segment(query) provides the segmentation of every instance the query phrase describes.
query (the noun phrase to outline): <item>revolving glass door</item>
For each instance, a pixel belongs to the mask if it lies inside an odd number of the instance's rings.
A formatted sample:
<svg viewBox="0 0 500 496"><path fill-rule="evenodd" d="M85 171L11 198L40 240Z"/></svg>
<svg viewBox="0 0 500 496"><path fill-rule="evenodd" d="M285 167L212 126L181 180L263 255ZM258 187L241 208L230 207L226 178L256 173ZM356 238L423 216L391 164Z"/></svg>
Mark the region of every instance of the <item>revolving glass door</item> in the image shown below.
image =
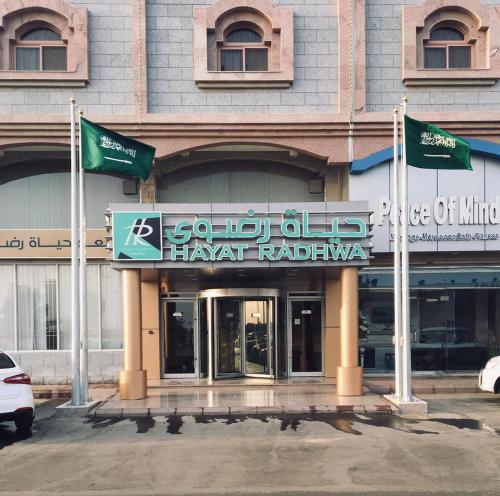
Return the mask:
<svg viewBox="0 0 500 496"><path fill-rule="evenodd" d="M273 378L287 373L283 370L282 357L285 353L278 353L278 343L281 347L286 346L286 339L282 339L281 327L277 326L277 314L284 305L285 298L278 294L277 290L265 290L261 289L251 290L247 288L241 290L232 289L218 290L208 290L199 294L199 298L207 298L208 302L207 307L211 309L212 316L206 318L211 322L209 332L212 351L209 355L211 359L214 379L247 376ZM276 342L279 334L280 343Z"/></svg>

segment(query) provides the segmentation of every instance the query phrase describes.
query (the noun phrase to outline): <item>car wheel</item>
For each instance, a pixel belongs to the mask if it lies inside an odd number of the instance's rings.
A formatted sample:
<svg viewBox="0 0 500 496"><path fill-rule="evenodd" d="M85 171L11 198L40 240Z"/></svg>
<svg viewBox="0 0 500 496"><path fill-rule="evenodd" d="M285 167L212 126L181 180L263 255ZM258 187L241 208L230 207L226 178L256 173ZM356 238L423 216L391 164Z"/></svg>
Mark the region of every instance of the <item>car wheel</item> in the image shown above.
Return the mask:
<svg viewBox="0 0 500 496"><path fill-rule="evenodd" d="M496 394L500 393L500 377L496 382L494 387L494 391Z"/></svg>
<svg viewBox="0 0 500 496"><path fill-rule="evenodd" d="M22 431L28 431L31 429L33 422L33 417L30 415L28 415L17 418L15 421L15 423L17 430Z"/></svg>

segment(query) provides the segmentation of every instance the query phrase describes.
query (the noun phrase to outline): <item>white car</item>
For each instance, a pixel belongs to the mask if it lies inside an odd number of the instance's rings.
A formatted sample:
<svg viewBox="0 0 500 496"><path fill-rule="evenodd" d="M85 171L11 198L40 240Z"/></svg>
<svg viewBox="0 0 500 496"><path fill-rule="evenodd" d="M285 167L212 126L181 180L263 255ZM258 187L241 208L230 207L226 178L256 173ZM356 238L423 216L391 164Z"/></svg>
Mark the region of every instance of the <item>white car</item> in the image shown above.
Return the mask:
<svg viewBox="0 0 500 496"><path fill-rule="evenodd" d="M500 355L492 358L486 363L485 368L480 371L479 378L479 386L482 390L496 393L500 393Z"/></svg>
<svg viewBox="0 0 500 496"><path fill-rule="evenodd" d="M31 379L15 362L9 355L0 349L0 422L9 421L14 421L18 430L29 430L33 423L35 408L31 384Z"/></svg>

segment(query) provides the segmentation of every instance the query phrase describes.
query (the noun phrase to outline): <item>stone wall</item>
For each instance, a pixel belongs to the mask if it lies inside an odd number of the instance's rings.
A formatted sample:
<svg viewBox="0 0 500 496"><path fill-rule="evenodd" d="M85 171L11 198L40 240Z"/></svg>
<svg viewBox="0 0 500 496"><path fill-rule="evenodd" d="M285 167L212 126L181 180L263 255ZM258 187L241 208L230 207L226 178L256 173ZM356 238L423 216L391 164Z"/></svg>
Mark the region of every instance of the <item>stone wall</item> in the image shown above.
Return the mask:
<svg viewBox="0 0 500 496"><path fill-rule="evenodd" d="M493 87L458 86L448 85L440 87L405 87L401 79L401 10L404 5L413 5L422 4L421 0L366 0L366 67L367 79L366 84L368 112L390 111L401 102L401 98L406 95L409 99L409 112L423 112L495 110L500 109L500 83L496 83ZM482 1L486 4L500 4L499 0Z"/></svg>
<svg viewBox="0 0 500 496"><path fill-rule="evenodd" d="M71 351L17 351L19 352L8 352L16 361L21 368L31 377L34 384L70 384L72 371L71 366ZM119 372L123 367L123 352L120 350L102 350L98 351L89 351L89 383L109 383L118 381Z"/></svg>
<svg viewBox="0 0 500 496"><path fill-rule="evenodd" d="M8 87L0 88L0 114L67 114L69 110L69 100L72 95L87 114L130 114L134 112L133 84L132 6L134 0L70 0L73 5L87 7L89 16L88 32L89 42L89 83L86 88L18 88Z"/></svg>
<svg viewBox="0 0 500 496"><path fill-rule="evenodd" d="M155 113L322 113L337 112L337 9L335 0L274 0L273 4L294 7L294 37L295 79L293 85L288 89L245 90L237 89L204 90L197 87L194 81L193 67L193 8L212 4L214 0L147 0L147 34L149 111Z"/></svg>

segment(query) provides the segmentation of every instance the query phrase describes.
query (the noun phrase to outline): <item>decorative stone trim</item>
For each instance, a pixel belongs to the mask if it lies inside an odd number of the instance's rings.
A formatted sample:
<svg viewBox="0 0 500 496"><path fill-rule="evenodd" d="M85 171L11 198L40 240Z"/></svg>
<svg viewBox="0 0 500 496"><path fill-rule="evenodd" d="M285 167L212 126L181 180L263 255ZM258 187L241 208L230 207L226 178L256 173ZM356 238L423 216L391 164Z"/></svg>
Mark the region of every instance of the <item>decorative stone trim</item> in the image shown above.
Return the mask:
<svg viewBox="0 0 500 496"><path fill-rule="evenodd" d="M0 86L60 87L69 86L84 86L88 81L88 51L87 28L87 8L74 7L64 0L10 0L0 4ZM40 23L52 26L60 33L67 46L67 71L16 71L12 69L12 58L11 47L19 34L27 24L35 24Z"/></svg>
<svg viewBox="0 0 500 496"><path fill-rule="evenodd" d="M498 51L500 47L500 14L494 6L483 5L479 0L428 0L418 6L404 6L402 12L402 80L406 86L446 86L450 85L469 86L492 86L500 77L500 55ZM423 69L423 41L429 38L429 33L434 26L446 22L457 25L462 26L466 32L466 41L472 46L473 54L472 61L473 67L469 69Z"/></svg>
<svg viewBox="0 0 500 496"><path fill-rule="evenodd" d="M288 87L292 84L294 76L293 57L293 9L286 7L274 6L270 0L218 0L212 6L194 9L194 55L195 65L194 72L196 85L201 88L211 88ZM219 71L216 62L217 48L223 41L224 34L229 27L237 23L246 23L257 26L262 33L264 42L269 48L269 70L264 72L239 72Z"/></svg>

